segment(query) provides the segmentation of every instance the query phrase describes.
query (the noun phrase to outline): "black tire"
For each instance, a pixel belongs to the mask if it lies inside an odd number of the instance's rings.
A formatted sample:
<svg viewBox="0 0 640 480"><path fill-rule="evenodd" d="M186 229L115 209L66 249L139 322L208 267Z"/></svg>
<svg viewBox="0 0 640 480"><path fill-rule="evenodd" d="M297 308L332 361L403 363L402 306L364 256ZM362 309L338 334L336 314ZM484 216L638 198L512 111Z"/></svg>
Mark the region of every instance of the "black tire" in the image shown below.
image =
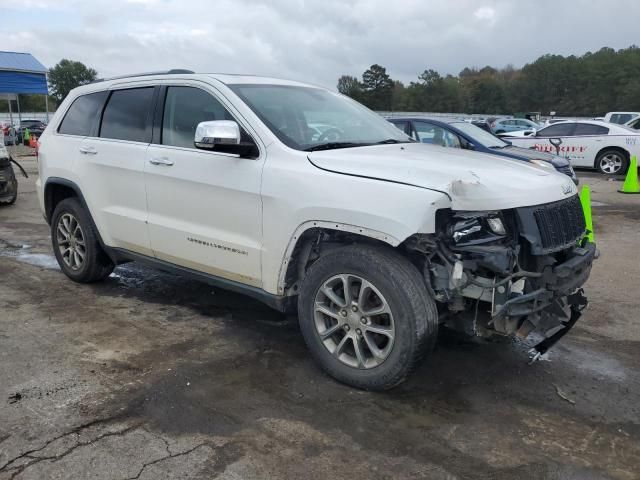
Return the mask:
<svg viewBox="0 0 640 480"><path fill-rule="evenodd" d="M602 174L610 176L623 175L626 173L629 165L629 157L623 152L616 149L606 149L599 153L595 161L595 168ZM620 169L615 169L610 163L608 169L604 164L607 157L614 159L618 159L620 162Z"/></svg>
<svg viewBox="0 0 640 480"><path fill-rule="evenodd" d="M100 281L108 277L115 267L113 263L101 247L95 227L89 213L82 206L77 198L66 198L59 202L52 215L51 226L51 233L53 250L61 269L71 280L81 283L90 283ZM73 216L80 227L84 245L84 260L79 268L74 269L65 262L61 250L57 231L60 220L66 214Z"/></svg>
<svg viewBox="0 0 640 480"><path fill-rule="evenodd" d="M8 206L12 205L16 202L18 195L18 187L17 182L14 182L13 189L14 192L12 196L5 200L0 201L0 206Z"/></svg>
<svg viewBox="0 0 640 480"><path fill-rule="evenodd" d="M403 382L420 362L425 354L433 349L437 337L438 325L438 313L435 303L429 295L424 281L418 270L404 257L389 248L360 245L353 245L340 248L324 255L308 269L299 293L298 308L300 328L309 350L322 369L338 381L365 390L387 390ZM369 368L359 368L345 364L331 353L320 338L314 314L316 297L321 287L330 279L341 274L356 275L371 283L386 299L393 316L395 327L395 339L386 359L379 365Z"/></svg>

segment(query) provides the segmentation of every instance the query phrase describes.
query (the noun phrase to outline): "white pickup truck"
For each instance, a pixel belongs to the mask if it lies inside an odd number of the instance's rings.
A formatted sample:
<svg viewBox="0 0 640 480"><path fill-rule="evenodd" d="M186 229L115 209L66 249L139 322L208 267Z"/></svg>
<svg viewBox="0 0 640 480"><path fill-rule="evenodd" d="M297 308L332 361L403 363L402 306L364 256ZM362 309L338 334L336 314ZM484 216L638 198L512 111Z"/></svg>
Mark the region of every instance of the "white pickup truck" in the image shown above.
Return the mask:
<svg viewBox="0 0 640 480"><path fill-rule="evenodd" d="M526 148L533 148L539 151L554 153L567 158L574 167L595 168L606 175L617 175L624 174L628 168L630 157L634 155L640 155L640 131L621 125L600 121L585 121L568 121L558 122L536 131L510 132L502 135L502 139L507 140L516 146Z"/></svg>
<svg viewBox="0 0 640 480"><path fill-rule="evenodd" d="M475 335L526 335L535 332L541 340L536 351L543 352L573 326L587 302L582 290L597 250L585 240L585 220L572 179L549 169L501 157L417 143L382 118L349 98L313 85L271 78L176 71L97 82L71 91L40 138L38 192L41 209L51 228L53 249L63 272L75 282L93 282L107 278L117 264L134 260L195 277L221 287L243 292L283 311L297 312L302 333L311 353L322 368L338 380L363 389L388 389L402 382L434 344L441 324Z"/></svg>

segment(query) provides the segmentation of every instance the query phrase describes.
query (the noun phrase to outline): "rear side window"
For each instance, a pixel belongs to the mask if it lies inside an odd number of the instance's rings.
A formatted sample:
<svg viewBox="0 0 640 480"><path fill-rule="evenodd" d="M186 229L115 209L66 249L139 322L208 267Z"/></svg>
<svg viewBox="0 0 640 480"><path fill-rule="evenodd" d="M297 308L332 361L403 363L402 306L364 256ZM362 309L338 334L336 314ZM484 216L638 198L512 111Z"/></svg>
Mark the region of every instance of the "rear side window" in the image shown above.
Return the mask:
<svg viewBox="0 0 640 480"><path fill-rule="evenodd" d="M143 142L151 142L151 128L148 120L154 89L153 87L139 88L113 91L104 110L99 137L104 138Z"/></svg>
<svg viewBox="0 0 640 480"><path fill-rule="evenodd" d="M555 137L572 136L574 129L574 123L558 123L545 128L538 131L536 136L541 137Z"/></svg>
<svg viewBox="0 0 640 480"><path fill-rule="evenodd" d="M574 135L606 135L609 133L609 129L603 126L591 124L581 123L577 123Z"/></svg>
<svg viewBox="0 0 640 480"><path fill-rule="evenodd" d="M93 134L92 129L108 93L107 90L78 97L72 104L65 116L58 130L61 134L85 136L89 136Z"/></svg>

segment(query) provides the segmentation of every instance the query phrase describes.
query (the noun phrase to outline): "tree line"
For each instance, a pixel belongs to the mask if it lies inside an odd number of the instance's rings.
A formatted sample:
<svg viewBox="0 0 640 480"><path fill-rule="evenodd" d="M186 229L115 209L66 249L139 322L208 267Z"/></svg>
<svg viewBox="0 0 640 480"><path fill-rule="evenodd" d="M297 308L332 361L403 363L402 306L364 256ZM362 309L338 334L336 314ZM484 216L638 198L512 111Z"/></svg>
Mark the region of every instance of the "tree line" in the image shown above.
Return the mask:
<svg viewBox="0 0 640 480"><path fill-rule="evenodd" d="M443 75L432 69L426 69L407 85L398 80L392 79L383 66L375 64L365 71L360 79L354 76L344 75L339 78L337 87L340 92L353 98L374 110L383 111L410 111L494 114L511 114L517 112L540 112L545 115L555 110L557 116L599 116L609 111L640 111L640 48L635 46L616 51L610 48L603 48L594 53L589 52L581 56L545 55L519 69L510 65L504 68L496 68L489 66L482 68L465 68L457 75Z"/></svg>

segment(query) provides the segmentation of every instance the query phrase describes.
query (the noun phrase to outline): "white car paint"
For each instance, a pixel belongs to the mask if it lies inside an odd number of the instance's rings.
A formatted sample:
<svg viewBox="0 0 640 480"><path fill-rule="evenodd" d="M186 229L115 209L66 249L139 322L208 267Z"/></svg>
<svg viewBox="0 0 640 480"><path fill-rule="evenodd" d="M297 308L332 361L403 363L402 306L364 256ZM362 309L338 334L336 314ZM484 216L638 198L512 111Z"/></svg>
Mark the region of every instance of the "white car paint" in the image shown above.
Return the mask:
<svg viewBox="0 0 640 480"><path fill-rule="evenodd" d="M558 154L568 158L574 167L594 168L598 154L611 147L619 148L625 151L627 156L640 155L640 131L633 131L623 126L606 122L590 120L570 121L555 123L551 126L570 123L576 123L596 125L608 128L608 135L590 135L551 137L544 137L544 128L532 135L528 136L521 132L514 132L510 135L505 135L504 138L516 146L526 148L534 148L539 151L557 153L556 147L549 140L558 138L562 141Z"/></svg>
<svg viewBox="0 0 640 480"><path fill-rule="evenodd" d="M283 294L283 272L296 239L306 230L318 225L368 235L395 246L413 234L435 232L435 211L446 208L482 211L542 204L561 200L576 193L576 187L564 174L498 157L419 144L386 145L309 153L289 148L281 142L250 108L228 87L227 83L268 84L310 86L296 82L251 76L176 74L111 80L83 86L72 91L60 107L40 139L40 166L37 195L44 213L44 189L48 179L59 176L76 184L84 196L103 243L253 286L273 294ZM190 149L58 134L57 128L72 102L80 95L107 89L161 85L197 86L215 96L257 143L260 153L256 159ZM148 160L160 156L174 162L171 168L151 165ZM80 149L92 149L90 154L80 153Z"/></svg>

